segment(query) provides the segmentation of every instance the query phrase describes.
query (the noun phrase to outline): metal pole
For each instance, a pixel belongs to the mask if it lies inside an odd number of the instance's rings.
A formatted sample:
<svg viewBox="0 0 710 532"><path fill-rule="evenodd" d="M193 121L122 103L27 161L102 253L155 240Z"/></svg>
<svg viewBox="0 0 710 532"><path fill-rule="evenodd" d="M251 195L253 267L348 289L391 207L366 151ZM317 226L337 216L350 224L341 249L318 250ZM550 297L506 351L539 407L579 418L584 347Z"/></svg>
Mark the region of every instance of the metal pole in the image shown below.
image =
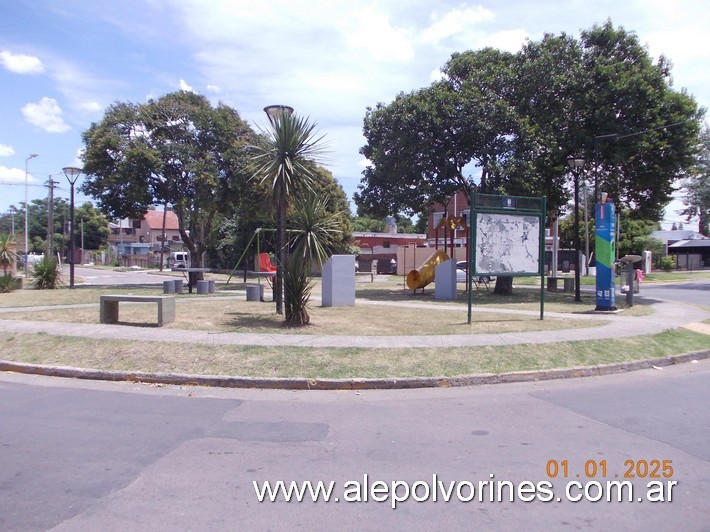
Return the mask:
<svg viewBox="0 0 710 532"><path fill-rule="evenodd" d="M70 270L70 288L74 288L74 256L75 252L74 229L74 182L71 182L70 209L70 256L69 260Z"/></svg>
<svg viewBox="0 0 710 532"><path fill-rule="evenodd" d="M575 302L581 302L580 285L580 273L579 254L580 250L579 233L579 209L578 211L579 203L579 186L578 171L576 168L573 170L574 178L574 229L575 233L574 237L575 249Z"/></svg>
<svg viewBox="0 0 710 532"><path fill-rule="evenodd" d="M25 278L28 274L28 161L33 158L38 157L38 154L33 153L28 156L25 161L25 226L24 230L25 244Z"/></svg>
<svg viewBox="0 0 710 532"><path fill-rule="evenodd" d="M584 205L584 219L585 241L585 276L589 276L590 251L589 238L589 224L588 205L586 183L586 178L581 185L583 185Z"/></svg>
<svg viewBox="0 0 710 532"><path fill-rule="evenodd" d="M51 174L48 183L49 188L48 207L47 236L47 257L53 257L54 214L54 187L57 183L53 180Z"/></svg>
<svg viewBox="0 0 710 532"><path fill-rule="evenodd" d="M81 169L74 167L64 167L63 171L71 185L70 200L70 255L69 259L70 271L70 288L74 288L75 239L74 238L74 210L75 206L74 197L74 190L76 181L81 173Z"/></svg>

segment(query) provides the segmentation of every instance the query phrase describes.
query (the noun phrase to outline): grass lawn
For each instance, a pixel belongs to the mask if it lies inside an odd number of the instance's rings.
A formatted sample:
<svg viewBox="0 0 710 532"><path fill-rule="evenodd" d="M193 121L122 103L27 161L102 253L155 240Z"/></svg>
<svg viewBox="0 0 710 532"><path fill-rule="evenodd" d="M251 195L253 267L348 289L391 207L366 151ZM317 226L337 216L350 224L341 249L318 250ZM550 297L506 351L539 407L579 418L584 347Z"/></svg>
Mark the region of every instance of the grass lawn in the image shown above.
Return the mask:
<svg viewBox="0 0 710 532"><path fill-rule="evenodd" d="M382 349L198 345L190 344L84 339L39 334L27 335L9 335L0 341L3 359L20 362L110 370L183 373L188 374L321 379L334 378L378 378L454 376L487 373L496 373L598 365L654 358L708 349L709 341L707 335L681 329L655 335L622 339L579 342L564 342L547 345L523 345L428 349Z"/></svg>
<svg viewBox="0 0 710 532"><path fill-rule="evenodd" d="M680 328L656 335L619 339L549 344L447 348L383 349L197 345L189 344L87 339L40 334L6 334L0 341L0 358L20 362L113 370L264 377L345 378L381 378L446 376L547 369L604 364L660 357L708 349L710 336ZM283 326L283 318L275 315L273 303L247 302L243 291L245 284L233 282L212 296L177 295L177 321L166 328L214 331L350 335L402 335L469 334L550 330L596 326L615 316L591 321L574 316L591 311L595 304L593 294L583 294L583 303L574 303L573 294L545 293L545 311L570 314L567 318L538 318L540 290L532 286L516 286L512 296L500 297L482 289L473 294L474 323L467 325L467 295L461 291L456 301L436 301L433 288L417 295L403 288L402 278L393 277L383 282L358 282L356 307L323 308L319 305L320 283L316 283L310 311L313 325L302 329L288 329ZM25 319L82 323L98 323L98 295L110 293L161 294L162 288L118 288L82 288L47 291L23 290L0 295L0 310L1 319ZM122 303L121 322L138 325L147 325L155 322L155 305L131 305ZM652 307L638 304L621 315L641 317L653 312ZM56 307L48 310L20 310L39 306ZM77 308L61 308L65 305L89 305ZM529 311L522 314L502 312L518 310Z"/></svg>

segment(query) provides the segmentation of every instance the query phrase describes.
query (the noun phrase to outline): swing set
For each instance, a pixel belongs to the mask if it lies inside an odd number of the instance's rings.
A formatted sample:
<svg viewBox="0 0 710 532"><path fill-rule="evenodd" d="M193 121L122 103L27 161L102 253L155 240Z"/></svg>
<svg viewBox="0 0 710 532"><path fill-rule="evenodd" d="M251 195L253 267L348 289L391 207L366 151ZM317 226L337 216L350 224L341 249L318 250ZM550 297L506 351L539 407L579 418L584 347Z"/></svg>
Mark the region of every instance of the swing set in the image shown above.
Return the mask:
<svg viewBox="0 0 710 532"><path fill-rule="evenodd" d="M261 277L265 277L267 282L271 287L272 280L276 273L276 267L271 262L269 254L260 252L260 236L262 232L275 232L275 229L269 228L256 228L253 234L236 264L232 270L226 284L230 284L229 283L250 249L253 242L256 238L256 255L258 259L256 262L256 270L252 271L247 270L245 265L244 274L246 283L246 274L256 274L258 284L261 284Z"/></svg>

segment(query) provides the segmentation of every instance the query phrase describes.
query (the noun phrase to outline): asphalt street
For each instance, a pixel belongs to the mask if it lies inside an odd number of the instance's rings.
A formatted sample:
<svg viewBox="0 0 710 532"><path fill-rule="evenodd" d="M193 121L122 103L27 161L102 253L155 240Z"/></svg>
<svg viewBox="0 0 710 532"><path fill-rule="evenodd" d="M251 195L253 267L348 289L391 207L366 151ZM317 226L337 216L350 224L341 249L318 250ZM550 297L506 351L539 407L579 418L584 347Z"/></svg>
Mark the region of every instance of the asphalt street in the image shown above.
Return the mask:
<svg viewBox="0 0 710 532"><path fill-rule="evenodd" d="M7 531L48 530L381 530L560 530L707 530L710 522L710 415L707 404L710 381L710 360L603 377L462 388L347 392L306 392L221 389L80 381L14 374L0 374L0 529ZM425 484L455 482L463 499L469 496L466 486L493 480L521 483L549 481L555 496L548 501L516 495L514 502L479 501L439 500L402 501L392 510L392 500L371 489L397 482L419 483L418 498L424 499ZM258 502L254 483L289 481L334 481L339 502ZM598 482L600 487L613 480L627 480L635 486L631 502L570 502L566 490L567 482ZM672 501L649 502L647 484L660 481ZM356 481L369 498L355 503L344 492ZM570 493L574 498L585 492L575 484ZM595 499L598 486L587 487Z"/></svg>

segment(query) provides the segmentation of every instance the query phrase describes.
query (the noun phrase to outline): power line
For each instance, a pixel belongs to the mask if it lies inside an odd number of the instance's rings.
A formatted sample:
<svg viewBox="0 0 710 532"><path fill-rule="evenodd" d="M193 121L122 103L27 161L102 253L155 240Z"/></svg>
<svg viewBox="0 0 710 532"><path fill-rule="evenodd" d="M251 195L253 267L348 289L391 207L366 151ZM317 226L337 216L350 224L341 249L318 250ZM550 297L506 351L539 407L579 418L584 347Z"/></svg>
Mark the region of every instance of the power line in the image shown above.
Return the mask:
<svg viewBox="0 0 710 532"><path fill-rule="evenodd" d="M624 135L619 135L614 138L621 139L639 135L653 131L670 128L673 127L684 124L688 122L694 121L696 119L693 118L689 119L674 123L647 129L639 132L636 132Z"/></svg>
<svg viewBox="0 0 710 532"><path fill-rule="evenodd" d="M34 187L44 187L47 185L43 184L34 184L28 183L26 186L24 183L20 183L5 181L0 181L0 185L16 186L20 186L25 187L25 186Z"/></svg>

